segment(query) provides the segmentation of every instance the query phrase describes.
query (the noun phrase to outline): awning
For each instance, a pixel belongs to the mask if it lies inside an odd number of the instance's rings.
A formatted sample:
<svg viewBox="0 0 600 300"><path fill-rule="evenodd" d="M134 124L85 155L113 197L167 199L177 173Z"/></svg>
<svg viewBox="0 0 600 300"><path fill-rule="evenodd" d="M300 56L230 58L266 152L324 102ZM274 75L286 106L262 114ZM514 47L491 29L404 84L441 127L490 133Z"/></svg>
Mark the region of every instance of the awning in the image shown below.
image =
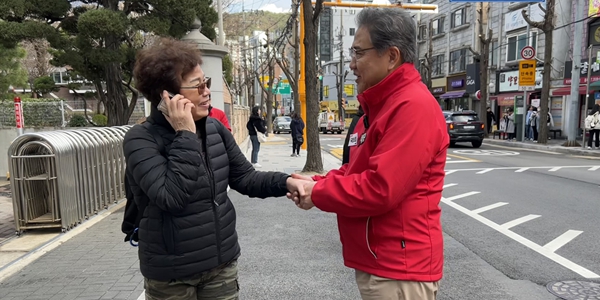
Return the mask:
<svg viewBox="0 0 600 300"><path fill-rule="evenodd" d="M563 87L553 90L552 93L553 96L566 96L571 95L571 88L570 86L566 86L564 87ZM587 93L586 86L584 85L580 85L579 88L579 94L582 95L586 95ZM594 89L593 89L590 84L590 93L593 92Z"/></svg>
<svg viewBox="0 0 600 300"><path fill-rule="evenodd" d="M454 91L448 92L439 96L440 98L445 99L460 98L465 97L466 91L464 90L460 90L458 91Z"/></svg>
<svg viewBox="0 0 600 300"><path fill-rule="evenodd" d="M596 89L600 88L600 81L594 81L596 82L592 82L590 85L590 89Z"/></svg>

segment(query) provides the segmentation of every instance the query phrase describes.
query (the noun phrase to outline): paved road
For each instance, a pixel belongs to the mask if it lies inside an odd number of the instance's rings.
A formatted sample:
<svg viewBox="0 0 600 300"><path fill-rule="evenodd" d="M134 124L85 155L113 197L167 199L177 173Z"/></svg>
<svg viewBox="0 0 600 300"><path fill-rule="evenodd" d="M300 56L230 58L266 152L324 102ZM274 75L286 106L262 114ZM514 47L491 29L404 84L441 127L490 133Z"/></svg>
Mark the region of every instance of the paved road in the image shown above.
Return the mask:
<svg viewBox="0 0 600 300"><path fill-rule="evenodd" d="M528 281L541 285L554 281L572 279L598 279L600 272L600 257L597 250L600 245L600 232L598 224L600 213L600 160L576 157L551 152L484 146L480 150L464 147L449 148L448 155L476 161L447 165L446 185L442 207L444 231L509 278Z"/></svg>

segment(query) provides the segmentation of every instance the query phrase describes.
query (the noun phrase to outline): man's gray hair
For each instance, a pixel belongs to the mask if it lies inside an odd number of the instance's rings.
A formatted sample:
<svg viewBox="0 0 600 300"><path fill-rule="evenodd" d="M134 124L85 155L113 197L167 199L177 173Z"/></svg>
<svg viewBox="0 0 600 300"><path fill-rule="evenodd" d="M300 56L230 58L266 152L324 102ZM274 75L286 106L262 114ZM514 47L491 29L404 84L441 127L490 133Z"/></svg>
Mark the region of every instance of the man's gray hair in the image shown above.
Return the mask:
<svg viewBox="0 0 600 300"><path fill-rule="evenodd" d="M415 22L409 12L400 8L365 8L356 16L356 23L359 28L363 26L369 31L372 45L381 53L391 47L397 47L400 51L404 62L416 64L417 58L416 27Z"/></svg>

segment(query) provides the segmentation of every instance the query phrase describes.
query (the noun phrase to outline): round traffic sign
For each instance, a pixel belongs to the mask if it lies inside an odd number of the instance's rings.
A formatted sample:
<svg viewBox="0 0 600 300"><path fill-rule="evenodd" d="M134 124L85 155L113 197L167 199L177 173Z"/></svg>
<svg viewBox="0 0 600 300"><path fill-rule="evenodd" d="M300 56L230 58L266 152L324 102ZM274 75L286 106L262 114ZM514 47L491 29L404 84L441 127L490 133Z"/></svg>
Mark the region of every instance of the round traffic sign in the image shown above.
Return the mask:
<svg viewBox="0 0 600 300"><path fill-rule="evenodd" d="M526 60L529 60L534 58L535 56L535 49L531 46L525 46L521 51L521 57Z"/></svg>
<svg viewBox="0 0 600 300"><path fill-rule="evenodd" d="M479 100L481 100L481 90L478 90L475 95L477 96L475 97Z"/></svg>

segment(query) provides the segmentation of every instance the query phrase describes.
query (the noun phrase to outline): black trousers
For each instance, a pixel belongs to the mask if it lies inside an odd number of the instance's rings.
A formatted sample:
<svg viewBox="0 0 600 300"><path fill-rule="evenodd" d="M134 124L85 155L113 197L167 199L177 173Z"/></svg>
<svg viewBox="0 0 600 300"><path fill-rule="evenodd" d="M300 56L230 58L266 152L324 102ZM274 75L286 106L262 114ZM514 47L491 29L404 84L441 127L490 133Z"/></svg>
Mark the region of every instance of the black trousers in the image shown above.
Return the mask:
<svg viewBox="0 0 600 300"><path fill-rule="evenodd" d="M293 139L293 149L292 154L299 154L300 150L302 144L298 142L295 138L291 138Z"/></svg>
<svg viewBox="0 0 600 300"><path fill-rule="evenodd" d="M592 147L592 143L595 137L595 146L596 148L600 147L600 138L599 140L600 134L600 130L598 129L593 129L589 131L588 143L588 147Z"/></svg>

